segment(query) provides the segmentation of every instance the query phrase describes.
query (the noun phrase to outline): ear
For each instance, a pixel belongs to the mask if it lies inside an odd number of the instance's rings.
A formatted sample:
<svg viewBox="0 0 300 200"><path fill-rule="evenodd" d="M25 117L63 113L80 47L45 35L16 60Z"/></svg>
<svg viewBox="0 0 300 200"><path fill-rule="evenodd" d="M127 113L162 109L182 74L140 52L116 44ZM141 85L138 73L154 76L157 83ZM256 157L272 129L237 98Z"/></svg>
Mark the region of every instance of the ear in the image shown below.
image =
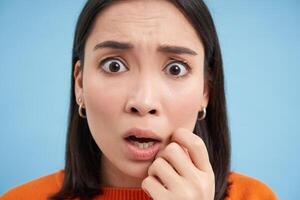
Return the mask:
<svg viewBox="0 0 300 200"><path fill-rule="evenodd" d="M82 98L83 98L83 86L82 82L83 78L83 70L81 68L81 63L79 59L75 64L74 69L74 75L73 73L74 79L74 86L76 101L79 106L80 103L78 101L79 97Z"/></svg>
<svg viewBox="0 0 300 200"><path fill-rule="evenodd" d="M202 108L207 108L209 101L209 83L206 79L204 82L203 98L202 103Z"/></svg>

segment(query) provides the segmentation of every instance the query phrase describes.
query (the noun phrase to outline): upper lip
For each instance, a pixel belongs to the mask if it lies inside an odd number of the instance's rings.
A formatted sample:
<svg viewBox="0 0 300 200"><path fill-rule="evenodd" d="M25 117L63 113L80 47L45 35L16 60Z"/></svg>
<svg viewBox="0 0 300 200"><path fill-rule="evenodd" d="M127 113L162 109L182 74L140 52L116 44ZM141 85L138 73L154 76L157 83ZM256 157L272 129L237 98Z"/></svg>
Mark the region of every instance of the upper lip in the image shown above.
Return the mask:
<svg viewBox="0 0 300 200"><path fill-rule="evenodd" d="M126 132L124 136L125 139L129 137L130 136L134 136L138 138L149 138L159 141L159 142L162 141L162 137L161 139L160 137L156 135L157 134L149 129L144 129L133 127L135 128L132 128L127 131Z"/></svg>

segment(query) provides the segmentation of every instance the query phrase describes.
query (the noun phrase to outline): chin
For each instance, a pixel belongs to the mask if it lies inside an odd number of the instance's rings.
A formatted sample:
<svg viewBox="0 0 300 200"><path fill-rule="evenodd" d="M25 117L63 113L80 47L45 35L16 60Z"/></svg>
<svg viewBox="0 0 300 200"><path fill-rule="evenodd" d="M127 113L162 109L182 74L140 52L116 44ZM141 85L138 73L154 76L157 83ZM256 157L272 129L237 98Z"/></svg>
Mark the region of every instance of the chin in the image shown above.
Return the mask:
<svg viewBox="0 0 300 200"><path fill-rule="evenodd" d="M131 162L131 163L127 165L128 166L122 168L123 172L129 176L130 176L137 179L143 179L147 177L148 175L148 169L152 162Z"/></svg>

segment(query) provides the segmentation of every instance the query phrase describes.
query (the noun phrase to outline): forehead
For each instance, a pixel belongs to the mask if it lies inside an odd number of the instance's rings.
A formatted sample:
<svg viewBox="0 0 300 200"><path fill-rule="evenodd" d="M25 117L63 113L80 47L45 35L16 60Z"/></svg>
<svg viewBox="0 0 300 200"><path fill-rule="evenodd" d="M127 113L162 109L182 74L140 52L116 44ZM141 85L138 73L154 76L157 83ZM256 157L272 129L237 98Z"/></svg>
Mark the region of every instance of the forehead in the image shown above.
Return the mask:
<svg viewBox="0 0 300 200"><path fill-rule="evenodd" d="M166 0L124 0L120 1L117 1L108 7L97 16L90 36L87 42L91 44L98 43L107 40L114 40L130 42L136 46L140 45L155 46L162 44L184 45L196 49L194 50L202 51L202 45L196 31L186 18L173 4Z"/></svg>

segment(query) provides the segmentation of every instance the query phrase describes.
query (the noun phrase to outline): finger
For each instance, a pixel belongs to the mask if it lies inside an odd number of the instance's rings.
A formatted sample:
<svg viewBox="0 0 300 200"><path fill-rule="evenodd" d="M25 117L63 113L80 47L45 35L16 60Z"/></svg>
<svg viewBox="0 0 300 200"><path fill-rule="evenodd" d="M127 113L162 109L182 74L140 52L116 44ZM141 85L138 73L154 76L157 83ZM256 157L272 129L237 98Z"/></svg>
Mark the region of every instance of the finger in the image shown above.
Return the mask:
<svg viewBox="0 0 300 200"><path fill-rule="evenodd" d="M188 156L185 151L179 144L175 142L170 142L172 143L168 144L166 148L160 152L159 153L157 156L161 157L167 161L175 169L179 175L185 177L189 177L193 175L193 168L196 168L189 157Z"/></svg>
<svg viewBox="0 0 300 200"><path fill-rule="evenodd" d="M198 136L190 131L186 129L180 128L175 131L172 136L171 141L174 141L178 143L187 149L192 161L197 168L204 171L212 171L212 168L210 163L208 154L206 146L203 140Z"/></svg>
<svg viewBox="0 0 300 200"><path fill-rule="evenodd" d="M155 159L155 160L151 165L148 170L148 174L151 176L159 178L159 180L162 184L162 185L166 187L166 189L173 188L179 182L181 178L180 176L175 170L166 160L161 157L159 157Z"/></svg>
<svg viewBox="0 0 300 200"><path fill-rule="evenodd" d="M168 191L167 190L157 179L152 176L147 176L143 181L141 186L144 191L149 195L150 195L151 198L156 199L160 199L167 195Z"/></svg>

